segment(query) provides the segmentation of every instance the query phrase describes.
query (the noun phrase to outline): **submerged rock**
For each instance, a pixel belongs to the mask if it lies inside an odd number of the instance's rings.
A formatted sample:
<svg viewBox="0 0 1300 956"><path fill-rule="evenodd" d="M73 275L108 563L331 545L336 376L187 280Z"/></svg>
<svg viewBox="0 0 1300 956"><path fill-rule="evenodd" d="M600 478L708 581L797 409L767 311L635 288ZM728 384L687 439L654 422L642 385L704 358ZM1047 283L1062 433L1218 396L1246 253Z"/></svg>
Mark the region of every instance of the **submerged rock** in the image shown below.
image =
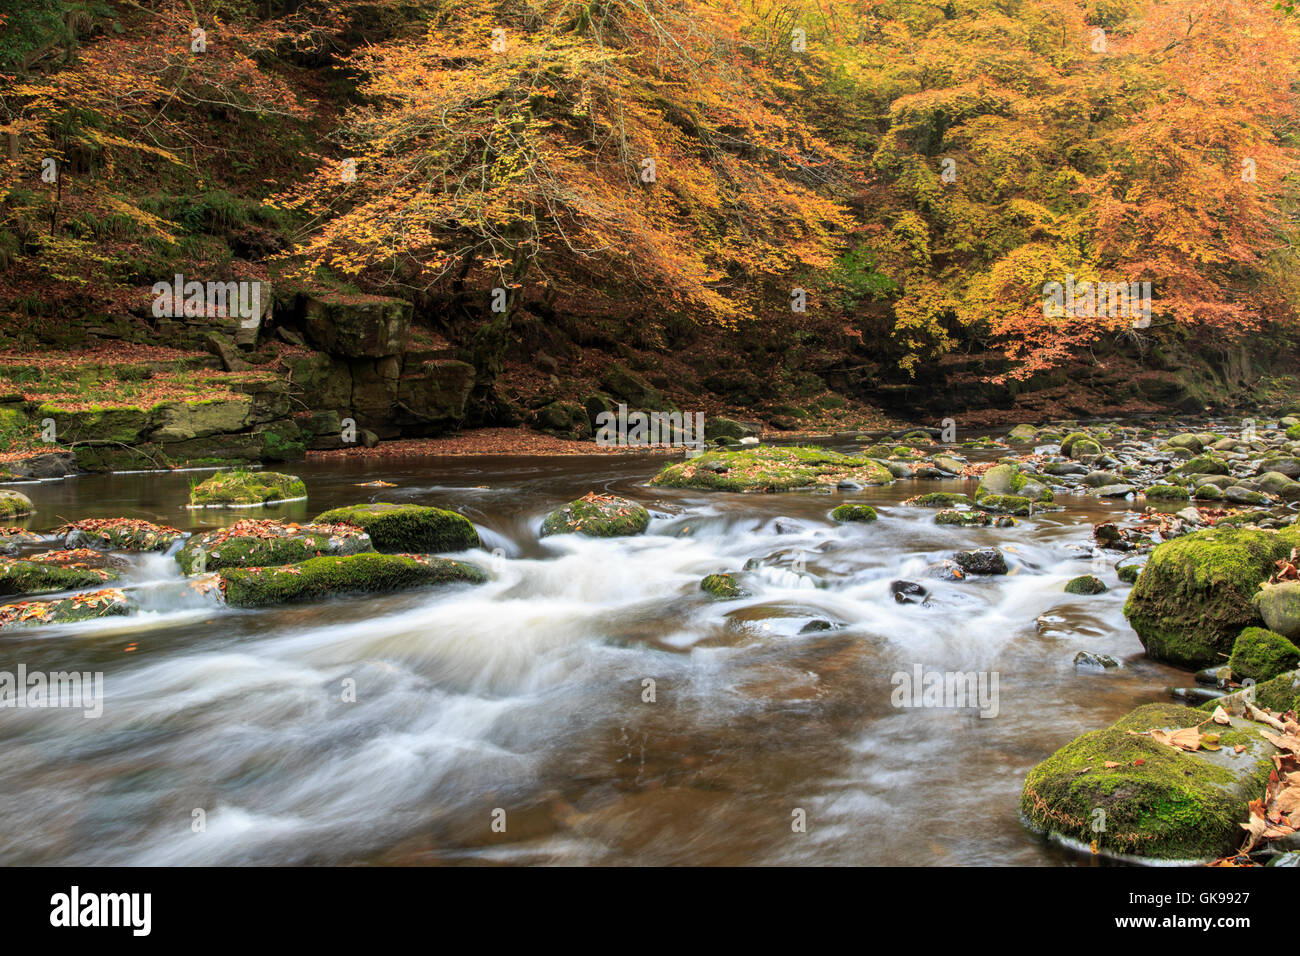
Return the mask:
<svg viewBox="0 0 1300 956"><path fill-rule="evenodd" d="M1063 747L1027 774L1020 802L1021 813L1033 829L1088 845L1094 842L1101 853L1146 859L1191 862L1216 859L1240 845L1241 825L1248 817L1248 802L1262 795L1273 765L1270 756L1276 749L1263 738L1260 725L1236 717L1230 727L1218 728L1220 750L1188 752L1159 742L1145 734L1149 730L1173 731L1205 722L1205 712L1179 705L1151 704L1138 708L1108 728L1085 734ZM1238 743L1245 749L1239 755L1232 752Z"/></svg>
<svg viewBox="0 0 1300 956"><path fill-rule="evenodd" d="M233 567L262 567L295 563L325 555L347 555L372 551L371 538L359 528L344 524L310 524L301 526L272 520L244 519L229 527L216 529L191 537L176 556L184 574L193 574Z"/></svg>
<svg viewBox="0 0 1300 956"><path fill-rule="evenodd" d="M991 547L957 552L954 556L955 561L962 570L970 574L993 575L1002 575L1008 573L1008 567L1004 556L999 549Z"/></svg>
<svg viewBox="0 0 1300 956"><path fill-rule="evenodd" d="M190 507L229 507L256 506L278 502L307 498L306 485L296 476L264 471L235 470L218 473L197 485L191 490Z"/></svg>
<svg viewBox="0 0 1300 956"><path fill-rule="evenodd" d="M1079 670L1105 670L1119 667L1119 661L1108 655L1081 651L1076 654L1073 660L1074 667Z"/></svg>
<svg viewBox="0 0 1300 956"><path fill-rule="evenodd" d="M1084 575L1071 580L1063 587L1066 593L1077 595L1093 595L1105 592L1109 588L1098 578L1091 575Z"/></svg>
<svg viewBox="0 0 1300 956"><path fill-rule="evenodd" d="M317 516L315 522L319 524L345 524L364 530L377 551L399 553L438 553L458 551L479 547L482 542L473 523L457 512L428 506L379 502L332 509Z"/></svg>
<svg viewBox="0 0 1300 956"><path fill-rule="evenodd" d="M613 537L637 535L645 531L649 523L649 514L646 509L630 500L609 495L597 495L593 493L571 502L552 512L544 519L541 532L542 537L559 534L578 533L592 537Z"/></svg>
<svg viewBox="0 0 1300 956"><path fill-rule="evenodd" d="M1224 661L1241 629L1263 622L1252 600L1256 591L1274 570L1274 563L1300 544L1300 529L1290 528L1276 533L1252 528L1211 528L1156 546L1128 597L1123 611L1152 658L1194 670Z"/></svg>
<svg viewBox="0 0 1300 956"><path fill-rule="evenodd" d="M318 557L300 563L279 567L228 569L220 572L220 585L228 603L235 607L262 607L324 598L340 594L389 592L431 585L460 582L478 584L487 580L486 574L476 566L449 559L419 555L364 554Z"/></svg>

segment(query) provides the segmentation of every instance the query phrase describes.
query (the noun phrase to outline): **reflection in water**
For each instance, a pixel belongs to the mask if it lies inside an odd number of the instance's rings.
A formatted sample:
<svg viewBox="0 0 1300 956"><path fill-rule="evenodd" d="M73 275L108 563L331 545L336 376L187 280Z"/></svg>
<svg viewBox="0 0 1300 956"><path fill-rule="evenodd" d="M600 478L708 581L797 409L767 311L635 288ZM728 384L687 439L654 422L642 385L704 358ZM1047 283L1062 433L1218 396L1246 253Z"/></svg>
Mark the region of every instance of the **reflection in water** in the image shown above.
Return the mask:
<svg viewBox="0 0 1300 956"><path fill-rule="evenodd" d="M147 583L140 616L0 636L0 669L105 671L105 716L95 721L65 710L1 711L0 862L149 864L250 863L1040 864L1086 862L1023 831L1015 809L1024 772L1068 739L1153 699L1186 675L1147 661L1120 611L1126 591L1107 564L1108 593L1089 598L1063 594L1065 580L1094 570L1086 555L1091 523L1125 504L1065 495L1067 511L1036 516L1011 529L946 529L900 501L923 490L964 490L960 481L899 484L845 495L722 495L645 488L662 458L334 460L300 466L312 499L264 513L300 521L329 508L365 500L411 501L459 509L480 527L485 549L465 556L492 571L490 584L251 612L227 611L184 585L169 557L134 557L127 583ZM26 488L38 507L35 530L79 517L138 516L194 530L244 518L246 513L184 510L191 474L91 476ZM536 538L548 509L591 490L628 494L656 513L647 535L626 539ZM891 674L919 665L930 671L997 671L1000 714L892 707ZM926 570L957 549L998 544L1012 565L1008 576L947 583ZM751 597L715 602L698 589L701 576L739 571ZM1118 672L1076 675L1071 660L1079 649L1109 654L1126 663ZM878 523L839 526L828 511L847 499L877 506ZM927 604L896 603L889 584L903 578L924 585ZM390 490L355 487L378 476L399 484ZM806 833L791 828L797 810L807 815ZM504 810L505 833L491 825Z"/></svg>

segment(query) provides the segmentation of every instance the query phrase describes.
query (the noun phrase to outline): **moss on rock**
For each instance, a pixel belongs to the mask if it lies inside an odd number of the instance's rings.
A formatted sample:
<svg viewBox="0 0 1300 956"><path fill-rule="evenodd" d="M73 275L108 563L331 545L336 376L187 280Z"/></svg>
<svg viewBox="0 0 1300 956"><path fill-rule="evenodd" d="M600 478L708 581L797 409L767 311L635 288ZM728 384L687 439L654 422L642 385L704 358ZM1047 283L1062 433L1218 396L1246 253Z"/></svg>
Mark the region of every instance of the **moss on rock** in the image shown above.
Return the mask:
<svg viewBox="0 0 1300 956"><path fill-rule="evenodd" d="M1296 667L1300 662L1300 649L1291 641L1282 635L1264 628L1252 627L1244 629L1234 643L1229 665L1234 680L1241 681L1249 679L1259 682L1267 681Z"/></svg>
<svg viewBox="0 0 1300 956"><path fill-rule="evenodd" d="M117 518L113 519L85 519L64 525L56 529L53 533L64 538L65 546L70 549L85 548L100 550L119 550L141 552L166 550L184 534L179 529L139 519Z"/></svg>
<svg viewBox="0 0 1300 956"><path fill-rule="evenodd" d="M26 516L35 513L34 505L27 496L19 492L8 490L0 490L0 520Z"/></svg>
<svg viewBox="0 0 1300 956"><path fill-rule="evenodd" d="M24 602L0 606L0 629L8 629L16 627L74 623L96 618L130 614L135 608L134 603L120 589L108 588L56 600Z"/></svg>
<svg viewBox="0 0 1300 956"><path fill-rule="evenodd" d="M1195 861L1213 859L1232 851L1240 842L1240 824L1248 818L1248 801L1262 795L1272 766L1269 754L1275 749L1264 740L1257 725L1236 718L1220 742L1244 745L1242 754L1233 754L1230 746L1215 752L1188 752L1160 743L1145 734L1150 729L1170 730L1191 727L1205 721L1205 713L1192 708L1166 704L1151 704L1138 708L1108 728L1080 736L1032 769L1026 777L1019 808L1031 827L1086 844L1096 841L1102 852L1158 860Z"/></svg>
<svg viewBox="0 0 1300 956"><path fill-rule="evenodd" d="M1279 582L1266 584L1254 595L1252 602L1269 628L1291 640L1300 640L1300 581L1288 580Z"/></svg>
<svg viewBox="0 0 1300 956"><path fill-rule="evenodd" d="M1274 562L1290 553L1290 549L1300 545L1300 529L1288 528L1276 533L1253 528L1212 528L1158 545L1128 597L1123 611L1152 658L1192 669L1223 663L1241 629L1261 623L1260 613L1251 602L1258 587L1272 573Z"/></svg>
<svg viewBox="0 0 1300 956"><path fill-rule="evenodd" d="M186 575L235 567L260 567L295 563L325 555L347 555L373 551L371 539L361 528L342 523L331 525L320 523L297 526L271 520L245 519L228 528L216 529L191 537L175 557Z"/></svg>
<svg viewBox="0 0 1300 956"><path fill-rule="evenodd" d="M578 533L592 537L615 537L642 534L648 526L649 514L645 508L629 500L613 496L591 494L571 502L552 512L544 519L541 533L543 537L559 534Z"/></svg>
<svg viewBox="0 0 1300 956"><path fill-rule="evenodd" d="M220 573L221 587L229 604L236 607L261 607L318 599L340 594L389 592L431 585L458 582L481 583L487 580L486 574L474 565L443 558L414 555L363 554L347 556L325 556L282 567L228 569Z"/></svg>
<svg viewBox="0 0 1300 956"><path fill-rule="evenodd" d="M938 492L933 492L907 499L904 503L911 506L947 509L959 504L965 505L970 503L968 496L960 493Z"/></svg>
<svg viewBox="0 0 1300 956"><path fill-rule="evenodd" d="M41 594L99 586L118 577L117 572L104 568L94 568L81 565L55 563L47 561L19 560L0 557L0 596L31 594Z"/></svg>
<svg viewBox="0 0 1300 956"><path fill-rule="evenodd" d="M1063 587L1066 593L1077 595L1093 595L1102 593L1108 590L1105 584L1097 577L1090 575L1084 575L1071 580Z"/></svg>
<svg viewBox="0 0 1300 956"><path fill-rule="evenodd" d="M783 491L834 485L840 481L850 480L862 485L883 485L893 482L893 476L885 464L865 456L851 456L814 446L794 447L760 447L731 451L724 450L712 451L693 459L665 466L649 483L656 486L742 492Z"/></svg>
<svg viewBox="0 0 1300 956"><path fill-rule="evenodd" d="M191 489L190 507L243 507L256 506L283 501L303 499L307 496L306 486L299 477L273 472L242 470L222 471Z"/></svg>
<svg viewBox="0 0 1300 956"><path fill-rule="evenodd" d="M748 592L737 583L733 575L725 573L718 573L705 576L700 583L700 588L714 598L723 599L734 599L748 596Z"/></svg>
<svg viewBox="0 0 1300 956"><path fill-rule="evenodd" d="M981 503L988 498L999 500L1011 497L1021 498L1033 502L1053 502L1054 496L1050 489L1041 483L1024 476L1016 464L1002 463L994 466L984 473L981 477L975 493L976 502Z"/></svg>
<svg viewBox="0 0 1300 956"><path fill-rule="evenodd" d="M872 522L877 520L878 516L876 511L872 506L845 503L838 506L831 511L831 517L835 520L841 522Z"/></svg>
<svg viewBox="0 0 1300 956"><path fill-rule="evenodd" d="M451 552L479 547L481 543L477 530L470 520L453 511L428 506L380 502L333 509L316 516L315 523L352 525L366 531L376 549L382 552Z"/></svg>

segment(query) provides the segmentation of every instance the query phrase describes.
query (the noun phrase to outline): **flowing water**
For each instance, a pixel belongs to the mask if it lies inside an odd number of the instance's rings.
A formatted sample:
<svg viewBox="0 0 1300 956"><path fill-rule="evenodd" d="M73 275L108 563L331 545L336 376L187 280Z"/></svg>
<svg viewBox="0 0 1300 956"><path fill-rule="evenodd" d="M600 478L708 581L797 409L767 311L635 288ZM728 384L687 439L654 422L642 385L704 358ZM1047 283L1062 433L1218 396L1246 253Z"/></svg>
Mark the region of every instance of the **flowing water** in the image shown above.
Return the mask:
<svg viewBox="0 0 1300 956"><path fill-rule="evenodd" d="M331 460L298 465L312 499L257 513L302 521L330 507L375 499L459 509L479 526L485 549L463 556L491 571L490 583L254 611L225 610L183 585L171 557L135 556L125 583L145 583L142 615L0 635L0 669L104 671L104 715L90 720L79 710L0 710L0 864L39 864L1086 864L1093 862L1022 829L1016 806L1025 771L1068 740L1190 681L1187 674L1147 661L1121 610L1126 591L1106 562L1107 594L1076 598L1061 591L1069 577L1092 572L1091 523L1124 512L1126 503L1063 495L1066 511L1032 516L1010 529L939 528L931 510L902 506L903 499L928 490L974 491L965 481L900 481L891 487L844 494L733 495L647 488L662 457ZM231 523L250 512L186 511L190 473L85 476L23 488L38 507L34 530L85 517L143 517L190 530ZM545 512L591 490L634 497L655 513L647 535L613 540L536 536ZM922 670L997 673L999 712L893 706L894 673ZM1011 574L950 583L925 578L924 567L954 551L991 543L1006 551ZM750 598L717 602L700 591L700 577L757 560ZM837 526L827 512L846 499L877 506L878 523ZM1114 655L1124 666L1106 673L1076 673L1071 659L1080 649ZM896 579L918 580L931 592L928 606L896 604L888 586ZM391 490L356 487L376 477L398 483ZM811 619L839 626L801 634Z"/></svg>

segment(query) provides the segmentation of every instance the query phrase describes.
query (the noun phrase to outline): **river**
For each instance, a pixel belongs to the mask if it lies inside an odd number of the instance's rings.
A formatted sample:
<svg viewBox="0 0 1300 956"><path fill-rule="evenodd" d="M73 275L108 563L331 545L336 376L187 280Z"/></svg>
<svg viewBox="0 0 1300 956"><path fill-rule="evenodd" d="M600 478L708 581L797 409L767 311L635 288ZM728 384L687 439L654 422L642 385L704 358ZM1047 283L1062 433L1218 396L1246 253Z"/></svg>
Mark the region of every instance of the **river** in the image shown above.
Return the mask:
<svg viewBox="0 0 1300 956"><path fill-rule="evenodd" d="M311 499L256 513L302 521L330 507L377 499L456 508L478 525L485 548L462 556L490 570L490 583L254 611L220 609L182 585L174 561L162 555L134 556L125 583L147 584L142 615L0 635L0 669L103 671L104 715L92 720L73 710L0 710L0 862L7 864L593 864L1088 865L1096 861L1043 841L1021 827L1016 806L1025 771L1067 741L1191 681L1188 674L1148 661L1121 612L1125 593L1109 557L1100 575L1112 589L1095 597L1063 594L1068 578L1098 570L1087 554L1093 522L1125 512L1126 502L1063 494L1064 511L1032 516L1010 529L936 527L931 510L903 506L903 499L925 491L973 491L974 481L907 481L851 494L733 495L646 487L663 457L336 459L296 464ZM20 487L36 503L33 530L84 517L141 517L191 530L233 522L250 512L187 511L188 487L202 472L85 476ZM633 497L656 515L644 537L603 540L537 536L540 519L555 506L593 490ZM894 707L892 674L929 671L997 674L998 712ZM1004 549L1010 574L949 583L924 577L929 563L986 543ZM760 560L753 597L718 602L699 590L701 576ZM837 526L827 512L845 499L877 506L877 523ZM931 592L928 606L895 603L890 581L917 580ZM1078 650L1112 654L1124 666L1104 673L1075 672ZM356 487L379 477L397 488ZM803 633L811 619L836 626Z"/></svg>

